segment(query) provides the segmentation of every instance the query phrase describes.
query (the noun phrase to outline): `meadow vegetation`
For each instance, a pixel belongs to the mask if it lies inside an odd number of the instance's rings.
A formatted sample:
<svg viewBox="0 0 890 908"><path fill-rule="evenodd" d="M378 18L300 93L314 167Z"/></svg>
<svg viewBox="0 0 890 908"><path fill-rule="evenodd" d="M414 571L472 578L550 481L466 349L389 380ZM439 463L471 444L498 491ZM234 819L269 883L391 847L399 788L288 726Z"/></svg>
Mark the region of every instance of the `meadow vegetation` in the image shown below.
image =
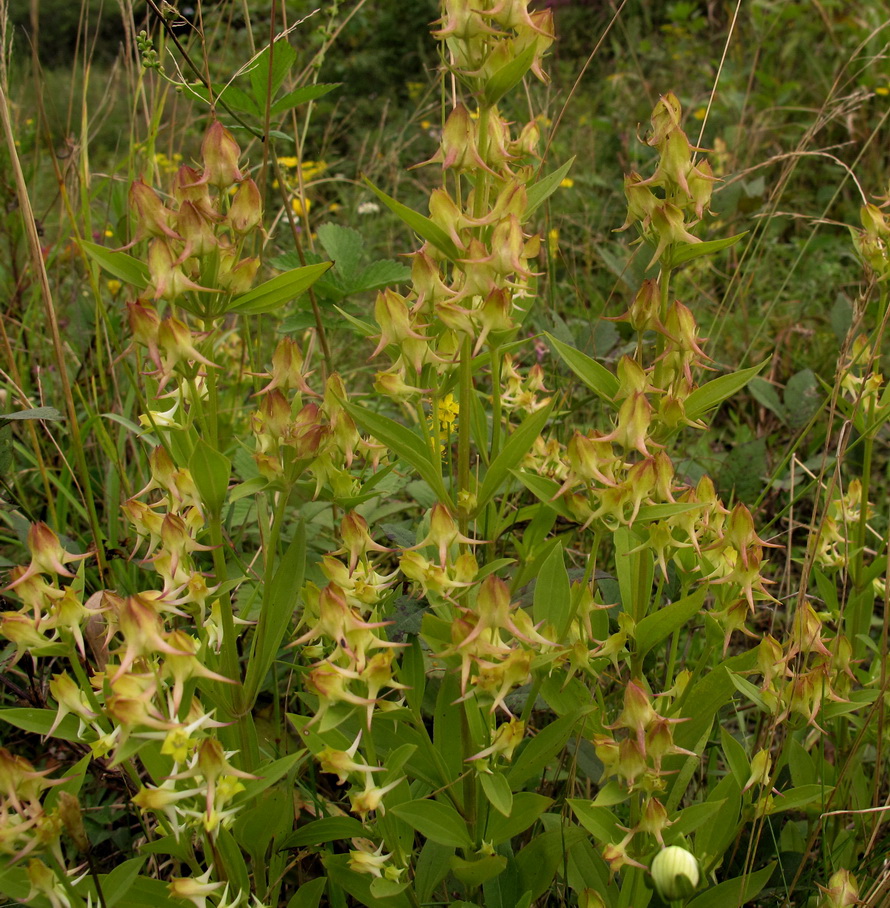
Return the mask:
<svg viewBox="0 0 890 908"><path fill-rule="evenodd" d="M888 392L884 348L890 274L888 25L876 5L830 0L663 3L497 0L390 3L379 0L140 7L0 2L0 287L0 568L0 891L9 905L258 907L684 908L883 908L890 898L888 759Z"/></svg>

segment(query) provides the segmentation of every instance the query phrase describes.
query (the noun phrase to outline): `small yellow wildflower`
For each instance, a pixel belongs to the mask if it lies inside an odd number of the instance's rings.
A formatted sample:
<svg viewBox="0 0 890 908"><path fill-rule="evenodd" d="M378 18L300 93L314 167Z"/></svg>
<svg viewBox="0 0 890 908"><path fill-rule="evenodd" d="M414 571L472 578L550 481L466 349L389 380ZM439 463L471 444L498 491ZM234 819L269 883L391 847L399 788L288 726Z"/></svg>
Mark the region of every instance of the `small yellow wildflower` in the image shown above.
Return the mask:
<svg viewBox="0 0 890 908"><path fill-rule="evenodd" d="M122 282L116 279L110 279L106 282L106 286L110 293L115 296L119 293L122 288Z"/></svg>
<svg viewBox="0 0 890 908"><path fill-rule="evenodd" d="M453 394L449 393L441 400L437 403L437 415L440 427L440 432L446 433L449 432L456 422L459 412L459 405L455 400Z"/></svg>
<svg viewBox="0 0 890 908"><path fill-rule="evenodd" d="M874 88L877 95L884 96L890 95L890 86L885 85Z"/></svg>
<svg viewBox="0 0 890 908"><path fill-rule="evenodd" d="M291 201L291 207L294 214L297 218L301 218L308 214L311 209L311 203L309 199L302 199L296 195Z"/></svg>
<svg viewBox="0 0 890 908"><path fill-rule="evenodd" d="M104 236L107 238L113 238L114 236L114 232L110 228L106 227L104 231Z"/></svg>
<svg viewBox="0 0 890 908"><path fill-rule="evenodd" d="M694 111L693 115L696 120L701 121L705 118L707 111L706 107L703 106L698 108Z"/></svg>
<svg viewBox="0 0 890 908"><path fill-rule="evenodd" d="M420 127L424 130L429 130L432 126L431 121L425 119L420 122Z"/></svg>
<svg viewBox="0 0 890 908"><path fill-rule="evenodd" d="M300 164L296 156L284 156L277 159L279 165L284 168L294 169Z"/></svg>
<svg viewBox="0 0 890 908"><path fill-rule="evenodd" d="M560 181L560 187L565 188L572 188L574 185L574 179L567 177Z"/></svg>
<svg viewBox="0 0 890 908"><path fill-rule="evenodd" d="M557 255L559 243L559 230L556 228L552 228L548 233L548 250L551 257L555 257Z"/></svg>

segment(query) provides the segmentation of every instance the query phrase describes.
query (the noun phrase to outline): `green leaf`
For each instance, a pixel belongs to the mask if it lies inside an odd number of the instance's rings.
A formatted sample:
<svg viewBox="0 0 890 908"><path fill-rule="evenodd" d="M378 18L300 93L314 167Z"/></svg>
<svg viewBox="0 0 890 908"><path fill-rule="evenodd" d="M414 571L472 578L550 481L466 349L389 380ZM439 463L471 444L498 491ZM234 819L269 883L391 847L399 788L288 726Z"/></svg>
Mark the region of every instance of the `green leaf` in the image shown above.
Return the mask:
<svg viewBox="0 0 890 908"><path fill-rule="evenodd" d="M296 767L307 759L308 751L295 752L263 765L254 773L260 777L255 780L245 780L245 790L236 796L236 803L241 804L256 797L284 776L292 769Z"/></svg>
<svg viewBox="0 0 890 908"><path fill-rule="evenodd" d="M809 369L803 369L791 377L787 382L784 395L785 406L789 417L789 424L793 431L801 429L813 416L819 409L822 403L822 396L819 391L819 383L813 371Z"/></svg>
<svg viewBox="0 0 890 908"><path fill-rule="evenodd" d="M720 730L723 753L737 783L742 787L747 783L751 768L745 748L725 727L721 726Z"/></svg>
<svg viewBox="0 0 890 908"><path fill-rule="evenodd" d="M343 816L322 818L311 822L293 832L283 839L281 843L281 849L287 849L306 846L319 845L330 842L366 836L367 832L361 822L352 817Z"/></svg>
<svg viewBox="0 0 890 908"><path fill-rule="evenodd" d="M348 866L349 855L343 854L335 854L325 853L322 857L322 862L332 883L341 888L360 903L368 908L411 908L412 903L403 891L383 898L378 898L371 892L371 880L369 876L352 871ZM330 904L346 905L340 892L340 900Z"/></svg>
<svg viewBox="0 0 890 908"><path fill-rule="evenodd" d="M755 898L768 882L776 866L775 861L755 873L723 882L694 898L688 903L687 908L724 908L742 906Z"/></svg>
<svg viewBox="0 0 890 908"><path fill-rule="evenodd" d="M32 420L64 420L64 415L54 407L40 407L0 414L0 420L7 421Z"/></svg>
<svg viewBox="0 0 890 908"><path fill-rule="evenodd" d="M829 799L834 787L818 783L813 784L802 785L783 792L775 796L769 813L773 814L790 810L799 810L816 805L822 810Z"/></svg>
<svg viewBox="0 0 890 908"><path fill-rule="evenodd" d="M394 261L384 259L373 262L356 278L349 288L349 294L378 290L392 285L406 283L410 278L410 268Z"/></svg>
<svg viewBox="0 0 890 908"><path fill-rule="evenodd" d="M319 99L340 86L341 83L316 83L318 84L304 86L293 90L285 94L272 105L270 111L273 116L283 113L301 104Z"/></svg>
<svg viewBox="0 0 890 908"><path fill-rule="evenodd" d="M318 240L335 265L334 271L346 282L351 282L358 272L364 245L364 240L360 233L352 228L332 223L327 223L320 226L317 231Z"/></svg>
<svg viewBox="0 0 890 908"><path fill-rule="evenodd" d="M110 873L101 877L103 894L108 908L112 908L127 896L148 856L141 856L123 862L115 867Z"/></svg>
<svg viewBox="0 0 890 908"><path fill-rule="evenodd" d="M150 281L150 273L146 265L139 260L123 252L109 250L103 246L89 242L81 241L82 247L93 260L104 270L113 276L141 290L146 288Z"/></svg>
<svg viewBox="0 0 890 908"><path fill-rule="evenodd" d="M485 795L490 804L501 814L505 817L510 817L513 806L513 795L509 784L505 776L500 773L481 773L478 777Z"/></svg>
<svg viewBox="0 0 890 908"><path fill-rule="evenodd" d="M473 848L473 843L467 829L466 822L453 807L437 801L426 799L420 799L407 802L391 808L393 814L404 821L426 838L444 845L463 848Z"/></svg>
<svg viewBox="0 0 890 908"><path fill-rule="evenodd" d="M264 110L267 97L274 98L296 59L296 52L290 45L286 37L282 36L275 40L271 46L266 46L257 56L249 73L252 92L260 110Z"/></svg>
<svg viewBox="0 0 890 908"><path fill-rule="evenodd" d="M667 845L680 840L680 836L687 836L696 830L721 810L725 802L723 799L718 801L709 801L690 805L682 810L676 820L671 823L668 835L669 839Z"/></svg>
<svg viewBox="0 0 890 908"><path fill-rule="evenodd" d="M511 435L487 470L477 497L477 513L479 513L500 490L503 482L509 472L513 470L533 447L535 439L540 435L550 415L552 405L548 405L528 416Z"/></svg>
<svg viewBox="0 0 890 908"><path fill-rule="evenodd" d="M323 875L301 885L296 892L287 903L287 908L318 908L328 880Z"/></svg>
<svg viewBox="0 0 890 908"><path fill-rule="evenodd" d="M725 238L679 246L674 248L670 257L669 267L673 268L692 260L704 256L709 255L730 247L736 243L748 233L746 231L737 235Z"/></svg>
<svg viewBox="0 0 890 908"><path fill-rule="evenodd" d="M747 390L756 401L779 417L783 422L788 423L789 413L780 400L777 392L772 384L758 375L751 379Z"/></svg>
<svg viewBox="0 0 890 908"><path fill-rule="evenodd" d="M0 722L4 721L20 729L45 736L48 734L57 714L56 710L31 708L12 708L0 710ZM79 721L73 714L67 714L52 732L53 737L69 741L80 742L82 738L78 735Z"/></svg>
<svg viewBox="0 0 890 908"><path fill-rule="evenodd" d="M422 905L431 901L432 895L436 888L448 874L450 858L454 853L454 847L445 846L428 839L424 844L415 865L415 887L418 902Z"/></svg>
<svg viewBox="0 0 890 908"><path fill-rule="evenodd" d="M278 652L284 635L287 631L303 585L306 559L306 540L305 523L301 520L296 527L292 540L277 566L271 580L264 583L262 608L254 636L250 658L244 683L244 697L248 707L253 704Z"/></svg>
<svg viewBox="0 0 890 908"><path fill-rule="evenodd" d="M435 464L433 453L419 436L406 427L387 417L344 400L342 404L352 418L376 439L390 449L402 460L411 465L433 490L440 501L453 510L450 496L445 487L441 473L441 467Z"/></svg>
<svg viewBox="0 0 890 908"><path fill-rule="evenodd" d="M502 97L519 83L533 65L537 48L535 42L531 42L527 48L519 54L510 58L508 63L496 71L487 79L483 88L483 96L487 105L495 105Z"/></svg>
<svg viewBox="0 0 890 908"><path fill-rule="evenodd" d="M603 844L610 844L621 839L621 830L614 811L606 807L594 806L588 801L577 799L568 799L567 802L581 825L591 833L597 841Z"/></svg>
<svg viewBox="0 0 890 908"><path fill-rule="evenodd" d="M650 614L641 620L636 626L634 637L637 645L638 658L642 659L650 651L693 617L701 608L707 592L707 586L703 585L697 591Z"/></svg>
<svg viewBox="0 0 890 908"><path fill-rule="evenodd" d="M357 318L338 306L332 307L354 328L360 336L369 338L379 334L380 332L378 328L370 323Z"/></svg>
<svg viewBox="0 0 890 908"><path fill-rule="evenodd" d="M520 790L528 779L540 773L548 763L557 756L584 715L596 707L592 706L566 715L548 724L534 737L524 744L508 774L508 781L514 791Z"/></svg>
<svg viewBox="0 0 890 908"><path fill-rule="evenodd" d="M578 350L560 341L545 331L545 335L566 364L586 386L605 401L614 405L614 400L619 388L619 382L616 376L595 360ZM686 410L689 415L689 404L687 399Z"/></svg>
<svg viewBox="0 0 890 908"><path fill-rule="evenodd" d="M423 239L429 241L450 260L454 262L461 256L449 234L428 218L409 208L375 187L366 177L364 182L386 206Z"/></svg>
<svg viewBox="0 0 890 908"><path fill-rule="evenodd" d="M280 308L289 302L295 299L331 268L332 262L324 262L295 269L275 277L242 295L235 298L228 307L227 311L247 315L254 315L270 312Z"/></svg>
<svg viewBox="0 0 890 908"><path fill-rule="evenodd" d="M230 109L246 112L257 118L261 118L263 113L257 103L246 91L232 84L213 83L213 98L216 103L222 104ZM182 83L184 93L207 104L211 103L211 93L204 84L194 84Z"/></svg>
<svg viewBox="0 0 890 908"><path fill-rule="evenodd" d="M470 886L478 886L496 877L506 869L508 861L505 856L498 854L482 856L473 860L466 860L456 855L452 857L449 863L451 870L459 881Z"/></svg>
<svg viewBox="0 0 890 908"><path fill-rule="evenodd" d="M574 521L575 519L561 497L553 498L560 489L560 484L546 477L522 471L512 470L513 475L545 505L567 520Z"/></svg>
<svg viewBox="0 0 890 908"><path fill-rule="evenodd" d="M697 419L709 410L713 409L725 400L743 388L766 364L766 360L759 365L721 376L708 382L691 393L686 400L684 407L686 416L692 420Z"/></svg>
<svg viewBox="0 0 890 908"><path fill-rule="evenodd" d="M495 846L509 841L529 828L549 806L553 803L553 799L544 796L533 792L519 791L513 797L511 812L509 816L503 816L499 813L490 815L484 839Z"/></svg>
<svg viewBox="0 0 890 908"><path fill-rule="evenodd" d="M585 838L585 832L576 826L567 826L545 832L537 836L521 851L515 856L516 864L519 870L522 890L527 893L531 893L531 902L541 897L551 885L557 870L564 864L566 851Z"/></svg>
<svg viewBox="0 0 890 908"><path fill-rule="evenodd" d="M528 203L524 218L526 221L534 211L551 195L555 192L567 175L576 158L573 156L559 168L536 182L528 189L527 196Z"/></svg>
<svg viewBox="0 0 890 908"><path fill-rule="evenodd" d="M533 603L533 615L535 623L546 622L552 625L556 632L556 642L562 641L572 618L572 599L569 578L565 565L564 550L559 539L553 541L550 552L544 561L536 580Z"/></svg>
<svg viewBox="0 0 890 908"><path fill-rule="evenodd" d="M225 499L232 467L230 459L201 439L198 439L191 455L188 466L200 496L211 515L218 515Z"/></svg>

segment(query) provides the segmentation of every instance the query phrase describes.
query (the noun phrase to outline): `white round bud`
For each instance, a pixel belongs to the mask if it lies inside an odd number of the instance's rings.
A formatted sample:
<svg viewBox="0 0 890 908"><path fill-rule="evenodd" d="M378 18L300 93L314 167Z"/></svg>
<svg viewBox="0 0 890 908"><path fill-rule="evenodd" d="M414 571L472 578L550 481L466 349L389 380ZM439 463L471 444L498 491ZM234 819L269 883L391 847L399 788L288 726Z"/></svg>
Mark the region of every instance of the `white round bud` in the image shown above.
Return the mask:
<svg viewBox="0 0 890 908"><path fill-rule="evenodd" d="M687 850L678 846L668 846L660 851L653 860L650 868L655 887L663 899L670 901L688 897L693 893L699 884L700 872L696 858Z"/></svg>

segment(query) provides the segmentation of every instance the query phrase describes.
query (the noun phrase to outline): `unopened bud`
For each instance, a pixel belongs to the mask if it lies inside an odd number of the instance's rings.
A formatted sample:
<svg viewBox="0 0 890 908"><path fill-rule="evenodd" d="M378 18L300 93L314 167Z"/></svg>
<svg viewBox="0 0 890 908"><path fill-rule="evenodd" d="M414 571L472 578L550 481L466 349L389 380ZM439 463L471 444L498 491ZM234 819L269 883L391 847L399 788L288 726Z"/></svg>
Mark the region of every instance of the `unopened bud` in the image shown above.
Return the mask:
<svg viewBox="0 0 890 908"><path fill-rule="evenodd" d="M651 866L651 873L656 890L664 900L669 901L690 897L697 887L700 879L700 872L696 858L687 850L678 846L668 846L656 855Z"/></svg>

